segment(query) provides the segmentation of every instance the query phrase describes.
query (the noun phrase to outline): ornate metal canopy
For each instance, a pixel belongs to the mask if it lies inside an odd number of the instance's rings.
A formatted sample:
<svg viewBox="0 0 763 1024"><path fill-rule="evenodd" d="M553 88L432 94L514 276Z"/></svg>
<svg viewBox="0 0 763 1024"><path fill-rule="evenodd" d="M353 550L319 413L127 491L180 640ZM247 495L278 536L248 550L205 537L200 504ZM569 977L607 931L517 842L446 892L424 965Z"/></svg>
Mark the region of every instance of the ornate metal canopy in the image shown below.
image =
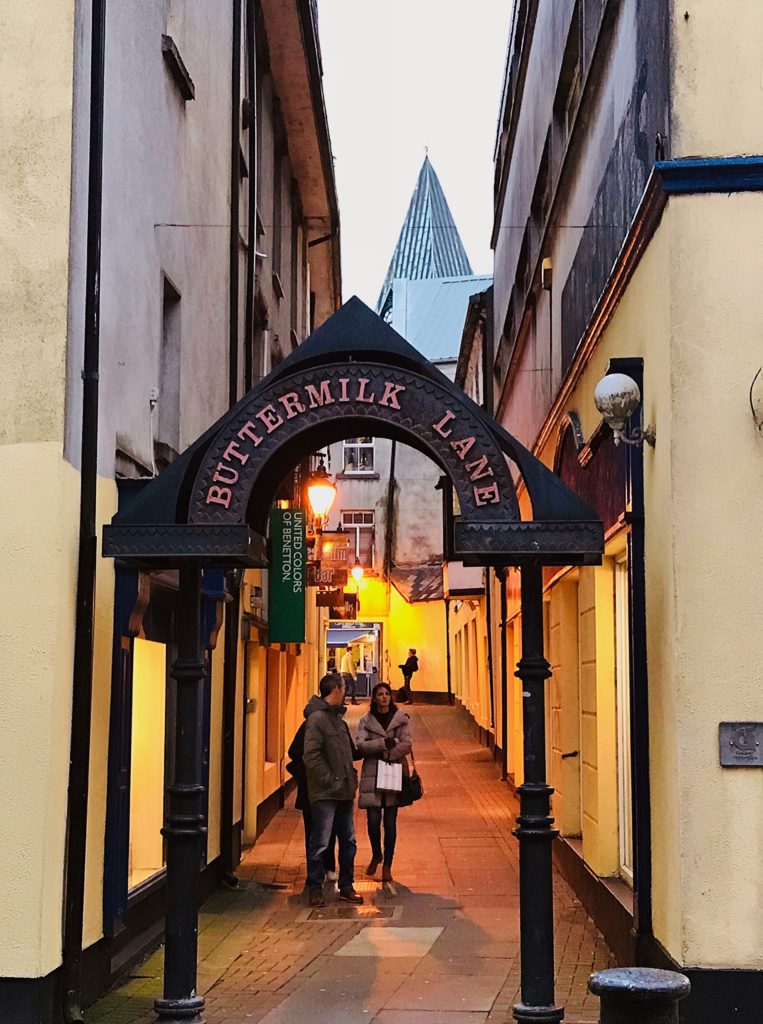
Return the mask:
<svg viewBox="0 0 763 1024"><path fill-rule="evenodd" d="M273 497L290 466L322 446L352 436L384 436L406 443L430 456L442 469L458 499L459 515L446 511L446 546L451 557L481 564L520 565L529 561L547 564L598 563L603 549L603 527L597 516L544 465L356 297L351 299L304 343L192 445L104 529L103 554L151 567L189 564L229 567L267 565L264 532ZM525 482L534 518L521 520L515 485L517 477Z"/></svg>

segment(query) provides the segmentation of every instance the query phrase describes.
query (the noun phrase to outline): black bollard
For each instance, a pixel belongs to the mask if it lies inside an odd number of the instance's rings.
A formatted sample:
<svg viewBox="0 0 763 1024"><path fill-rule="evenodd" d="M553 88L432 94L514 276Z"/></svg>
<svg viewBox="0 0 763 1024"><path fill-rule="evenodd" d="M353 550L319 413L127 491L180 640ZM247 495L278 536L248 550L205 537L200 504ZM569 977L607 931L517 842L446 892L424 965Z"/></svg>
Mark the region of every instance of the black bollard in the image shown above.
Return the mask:
<svg viewBox="0 0 763 1024"><path fill-rule="evenodd" d="M678 1024L678 1002L690 992L690 980L678 972L638 967L608 969L591 975L588 985L590 992L600 997L600 1024Z"/></svg>

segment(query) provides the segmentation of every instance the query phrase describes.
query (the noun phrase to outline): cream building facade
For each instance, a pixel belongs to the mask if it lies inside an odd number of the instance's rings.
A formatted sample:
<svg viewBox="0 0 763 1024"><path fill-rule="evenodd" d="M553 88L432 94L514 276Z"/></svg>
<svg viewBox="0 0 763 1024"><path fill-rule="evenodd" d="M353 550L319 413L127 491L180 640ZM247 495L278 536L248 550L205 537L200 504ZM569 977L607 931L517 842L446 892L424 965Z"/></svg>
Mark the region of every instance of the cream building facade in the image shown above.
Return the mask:
<svg viewBox="0 0 763 1024"><path fill-rule="evenodd" d="M0 1018L13 1022L70 1020L161 936L164 874L161 829L170 762L174 694L168 675L177 582L172 573L140 573L96 559L92 673L73 682L75 637L84 625L76 607L82 476L83 342L93 307L101 313L94 334L99 350L95 533L154 476L340 304L338 221L314 4L232 1L224 6L164 2L107 4L104 50L90 53L103 3L12 5L4 19L4 50L10 88L2 116L3 352L9 372L4 375L0 462L7 480L26 478L25 494L4 487L5 554L1 588L6 615L2 638L5 690L1 720L0 794L6 828L0 841L0 915L6 940L0 953ZM205 576L204 630L208 680L203 727L208 829L201 885L206 893L235 868L241 843L253 840L283 796L285 750L317 681L318 653L313 644L268 645L267 570ZM102 189L89 174L91 103L103 85ZM86 835L73 809L86 794ZM318 635L317 610L308 609L307 637ZM298 476L284 488L297 495ZM101 262L91 262L96 240Z"/></svg>
<svg viewBox="0 0 763 1024"><path fill-rule="evenodd" d="M579 3L515 4L496 151L495 274L489 330L466 329L456 378L472 395L482 366L489 366L497 418L602 515L607 535L602 566L545 573L546 649L552 672L547 688L547 767L558 829L554 857L622 961L683 970L693 983L681 1017L692 1024L758 1019L763 981L756 913L760 887L761 768L732 766L719 738L720 723L757 723L762 715L756 668L763 655L749 585L763 556L753 523L763 468L754 380L761 362L757 240L763 209L760 145L751 128L751 106L758 103L759 58L750 34L759 18L746 4ZM462 614L450 630L494 636L494 671L507 686L488 737L515 785L522 781L521 697L513 669L521 654L518 575L491 583L492 627L481 604ZM627 429L654 427L656 445L616 446L594 403L594 387L608 371L626 372L640 384L642 403ZM482 687L480 666L472 666L467 707Z"/></svg>

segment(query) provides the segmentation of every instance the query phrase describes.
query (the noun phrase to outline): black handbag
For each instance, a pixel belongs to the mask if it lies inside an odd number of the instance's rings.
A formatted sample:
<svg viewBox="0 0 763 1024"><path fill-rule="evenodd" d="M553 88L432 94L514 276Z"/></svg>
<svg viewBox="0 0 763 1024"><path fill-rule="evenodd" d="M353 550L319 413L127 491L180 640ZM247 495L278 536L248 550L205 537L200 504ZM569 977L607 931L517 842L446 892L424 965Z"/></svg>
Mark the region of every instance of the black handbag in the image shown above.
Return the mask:
<svg viewBox="0 0 763 1024"><path fill-rule="evenodd" d="M403 774L402 785L402 789L398 797L398 806L409 806L416 801L422 798L424 793L423 784L421 778L416 769L415 759L411 752L412 771L407 770L407 760L406 760Z"/></svg>

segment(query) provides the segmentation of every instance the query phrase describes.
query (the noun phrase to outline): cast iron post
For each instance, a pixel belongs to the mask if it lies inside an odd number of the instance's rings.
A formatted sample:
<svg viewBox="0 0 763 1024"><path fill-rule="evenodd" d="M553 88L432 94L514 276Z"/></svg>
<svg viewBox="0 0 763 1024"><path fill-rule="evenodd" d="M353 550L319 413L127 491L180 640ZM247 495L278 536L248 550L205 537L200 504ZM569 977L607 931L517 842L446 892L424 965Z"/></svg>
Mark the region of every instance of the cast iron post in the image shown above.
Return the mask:
<svg viewBox="0 0 763 1024"><path fill-rule="evenodd" d="M600 1024L678 1024L678 1002L690 992L690 982L686 976L676 972L646 968L617 968L595 973L590 977L588 985L590 991L601 998L600 1015Z"/></svg>
<svg viewBox="0 0 763 1024"><path fill-rule="evenodd" d="M563 1019L564 1011L554 1003L554 937L551 843L556 834L550 814L550 798L553 791L545 780L545 716L544 683L551 673L544 654L543 625L542 566L534 564L522 566L521 573L522 654L516 674L523 685L524 780L518 790L520 797L520 812L515 833L519 841L520 886L521 1002L513 1007L513 1017L522 1024L555 1024Z"/></svg>
<svg viewBox="0 0 763 1024"><path fill-rule="evenodd" d="M176 725L174 778L169 790L169 807L163 832L166 839L166 924L163 998L155 1001L155 1012L164 1021L204 1023L200 1015L205 1000L196 994L199 881L204 816L202 806L201 736L202 681L204 674L200 634L201 570L196 567L183 567L179 573L179 595L176 625L177 658L170 671L176 682Z"/></svg>

